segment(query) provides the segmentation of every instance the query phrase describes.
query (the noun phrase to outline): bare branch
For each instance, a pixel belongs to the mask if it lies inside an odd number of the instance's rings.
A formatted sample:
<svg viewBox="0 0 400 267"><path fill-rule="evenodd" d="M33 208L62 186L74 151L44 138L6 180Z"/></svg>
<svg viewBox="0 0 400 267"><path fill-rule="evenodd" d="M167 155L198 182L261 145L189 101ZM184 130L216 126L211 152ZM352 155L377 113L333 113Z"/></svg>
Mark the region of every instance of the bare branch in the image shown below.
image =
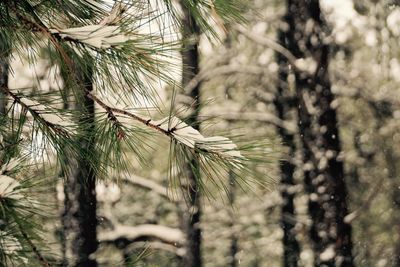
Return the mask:
<svg viewBox="0 0 400 267"><path fill-rule="evenodd" d="M253 33L244 27L239 25L236 28L239 32L249 39L261 45L267 46L276 52L284 56L288 61L294 68L298 68L297 63L296 64L297 59L290 51L275 41L270 39L266 37L262 37L258 35Z"/></svg>
<svg viewBox="0 0 400 267"><path fill-rule="evenodd" d="M348 214L344 217L344 222L349 224L351 223L363 213L361 212L369 208L374 199L376 198L383 187L382 184L385 179L383 176L375 185L370 192L367 198L366 199L359 208L352 212Z"/></svg>
<svg viewBox="0 0 400 267"><path fill-rule="evenodd" d="M142 188L147 189L151 191L156 193L162 197L172 202L176 202L177 200L171 197L167 192L167 188L148 178L146 178L134 175L127 175L122 178L122 179L128 183L132 184L132 185L141 187Z"/></svg>
<svg viewBox="0 0 400 267"><path fill-rule="evenodd" d="M265 71L265 69L258 66L231 65L226 65L222 66L210 69L206 69L197 74L185 87L183 91L187 94L201 82L206 81L212 78L217 76L238 73L257 75L263 74Z"/></svg>
<svg viewBox="0 0 400 267"><path fill-rule="evenodd" d="M251 121L267 123L284 128L291 132L296 132L296 126L295 124L284 121L273 115L268 113L254 112L238 112L220 113L213 111L208 110L201 116L212 117L217 117L225 120L232 121Z"/></svg>

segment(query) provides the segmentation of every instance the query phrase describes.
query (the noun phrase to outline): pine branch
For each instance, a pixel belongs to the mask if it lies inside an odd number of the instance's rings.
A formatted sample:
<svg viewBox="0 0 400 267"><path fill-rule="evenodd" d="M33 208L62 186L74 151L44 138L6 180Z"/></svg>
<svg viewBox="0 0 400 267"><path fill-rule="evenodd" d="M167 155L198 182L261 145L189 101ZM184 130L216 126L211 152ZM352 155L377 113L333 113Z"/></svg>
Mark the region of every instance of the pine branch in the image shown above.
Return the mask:
<svg viewBox="0 0 400 267"><path fill-rule="evenodd" d="M49 263L47 261L40 252L39 250L29 237L20 224L18 222L18 226L21 233L23 237L29 245L30 246L32 251L36 256L38 260L43 267L51 267L53 266Z"/></svg>
<svg viewBox="0 0 400 267"><path fill-rule="evenodd" d="M66 130L59 125L45 118L41 113L31 107L33 107L41 104L39 104L27 98L18 96L9 89L6 87L1 87L1 90L6 94L11 97L14 101L20 105L31 114L34 118L38 119L41 123L47 127L51 128L55 133L60 134L65 137L69 137L70 135ZM30 102L35 104L33 105L29 105L22 99L25 99Z"/></svg>
<svg viewBox="0 0 400 267"><path fill-rule="evenodd" d="M144 125L149 127L168 136L171 136L171 131L166 130L160 127L160 124L156 123L152 123L154 122L150 119L147 119L122 109L111 107L101 100L96 96L89 92L87 92L87 97L88 97L93 100L103 108L108 114L110 118L113 118L113 120L119 122L116 117L115 114L119 114L124 115L133 119L143 124Z"/></svg>
<svg viewBox="0 0 400 267"><path fill-rule="evenodd" d="M90 92L87 92L87 96L92 99L102 107L109 115L109 117L116 118L115 113L120 114L131 118L150 128L163 134L193 150L198 152L201 151L215 155L221 158L226 158L228 157L234 160L242 157L236 147L228 138L220 137L203 137L198 131L187 125L179 119L175 117L168 117L164 119L156 121L142 117L122 109L111 107Z"/></svg>

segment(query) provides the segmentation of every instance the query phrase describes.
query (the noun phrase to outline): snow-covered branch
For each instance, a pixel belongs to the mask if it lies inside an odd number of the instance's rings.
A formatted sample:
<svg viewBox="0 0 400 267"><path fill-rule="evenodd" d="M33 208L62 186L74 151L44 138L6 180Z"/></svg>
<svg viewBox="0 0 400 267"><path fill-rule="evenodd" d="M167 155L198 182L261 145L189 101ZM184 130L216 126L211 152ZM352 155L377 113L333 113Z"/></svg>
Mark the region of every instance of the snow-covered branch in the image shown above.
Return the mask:
<svg viewBox="0 0 400 267"><path fill-rule="evenodd" d="M99 242L106 243L114 243L120 241L124 241L128 243L132 243L140 241L152 241L156 240L164 243L169 244L180 247L184 245L185 239L185 235L180 229L160 225L150 224L142 224L144 225L132 226L116 225L113 230L105 232L100 232L98 238Z"/></svg>
<svg viewBox="0 0 400 267"><path fill-rule="evenodd" d="M4 93L12 98L14 102L20 105L31 114L34 118L38 119L41 123L53 130L56 133L61 134L64 136L69 136L68 131L64 128L71 125L68 121L62 118L58 115L54 114L48 110L45 106L31 99L24 97L19 96L11 91L6 87L1 87L1 89Z"/></svg>
<svg viewBox="0 0 400 267"><path fill-rule="evenodd" d="M174 116L170 116L156 121L149 118L145 118L141 116L125 110L109 106L104 102L90 92L87 92L87 96L93 100L103 108L108 113L110 117L115 117L115 113L126 116L169 137L175 141L193 150L199 149L204 152L216 155L222 158L232 158L233 160L237 160L242 157L236 145L229 139L221 136L205 137L200 132L184 122L180 119Z"/></svg>

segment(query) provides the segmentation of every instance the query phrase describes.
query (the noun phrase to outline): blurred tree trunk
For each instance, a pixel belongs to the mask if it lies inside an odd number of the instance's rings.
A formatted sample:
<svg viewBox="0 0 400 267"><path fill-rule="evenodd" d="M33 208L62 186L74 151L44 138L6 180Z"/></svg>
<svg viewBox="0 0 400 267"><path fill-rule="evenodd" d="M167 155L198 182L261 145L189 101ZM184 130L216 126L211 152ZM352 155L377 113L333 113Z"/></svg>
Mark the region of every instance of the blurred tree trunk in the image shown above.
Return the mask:
<svg viewBox="0 0 400 267"><path fill-rule="evenodd" d="M237 267L239 264L237 256L239 250L237 229L236 231L235 226L237 222L236 219L236 215L233 209L235 203L237 191L236 179L235 174L231 169L228 174L228 194L230 207L228 207L229 217L230 215L229 222L228 226L231 232L230 237L230 244L228 258L229 259L228 264L229 267ZM225 86L225 93L227 100L232 101L232 95L230 90L233 86L232 82L226 80L224 84ZM232 45L233 37L230 33L226 37L224 44L227 50L232 49ZM225 23L225 27L227 31L231 32L231 27L230 23Z"/></svg>
<svg viewBox="0 0 400 267"><path fill-rule="evenodd" d="M388 176L392 190L391 194L391 198L393 205L393 222L397 235L396 243L394 249L394 253L393 266L400 267L400 197L400 170L398 166L399 158L397 154L395 149L393 149L393 140L391 135L389 136L381 136L382 140L379 144L379 148L383 153L387 168ZM379 130L383 128L387 125L389 120L394 119L394 109L392 105L389 101L381 100L383 101L370 101L368 103L372 110L376 120L375 132L379 133Z"/></svg>
<svg viewBox="0 0 400 267"><path fill-rule="evenodd" d="M294 202L295 192L289 189L295 185L293 175L296 167L293 162L295 157L296 146L293 134L283 127L277 127L277 131L282 141L283 145L287 148L286 157L279 161L280 173L280 188L282 200L281 217L280 223L283 231L283 247L284 251L283 258L283 267L297 267L300 253L300 247L296 237L295 227L296 221ZM287 100L293 98L290 94L288 83L289 69L289 62L285 57L278 53L276 56L279 67L278 74L278 81L274 101L275 110L279 119L286 121L290 119L290 114L293 110L295 105ZM284 46L286 45L286 33L283 29L279 29L278 36L279 43Z"/></svg>
<svg viewBox="0 0 400 267"><path fill-rule="evenodd" d="M400 183L399 179L400 177L400 173L398 165L399 159L396 154L393 148L393 141L389 139L389 143L385 142L385 146L383 149L386 162L388 170L388 175L391 182L391 186L393 190L391 193L392 197L394 210L393 215L393 222L395 226L396 234L396 243L394 249L394 266L400 267L400 207Z"/></svg>
<svg viewBox="0 0 400 267"><path fill-rule="evenodd" d="M187 253L183 260L183 266L199 267L202 266L201 249L201 230L200 226L201 212L201 203L199 185L197 180L200 176L198 163L193 158L192 162L187 164L189 188L188 191L188 203L189 207L185 225L187 237ZM182 5L183 12L182 27L183 46L182 55L182 86L185 87L199 72L199 54L198 47L200 31L189 11L186 7ZM199 130L199 123L198 119L200 108L200 83L189 92L185 92L192 98L191 113L187 120L188 124Z"/></svg>
<svg viewBox="0 0 400 267"><path fill-rule="evenodd" d="M230 216L230 222L229 227L231 230L230 245L229 266L232 267L237 267L238 265L238 261L236 256L238 252L238 237L235 228L235 215L232 209L234 205L236 196L236 183L234 175L235 175L231 170L229 173L229 194L230 210L229 208Z"/></svg>
<svg viewBox="0 0 400 267"><path fill-rule="evenodd" d="M4 132L6 133L2 133L2 142L5 144L2 144L0 156L0 167L7 162L15 155L17 142L15 139L16 136L18 139L18 136L8 135L8 131ZM8 47L4 47L4 43L0 52L0 88L8 89L9 67L9 63L11 52ZM0 90L0 122L4 128L7 123L7 96L4 92L4 90Z"/></svg>
<svg viewBox="0 0 400 267"><path fill-rule="evenodd" d="M287 0L287 15L285 21L288 24L286 46L298 60L294 69L296 88L298 99L299 132L302 145L303 167L306 191L309 195L309 214L312 220L310 232L310 237L315 255L315 266L353 266L351 231L351 226L343 220L348 213L347 204L347 191L344 179L344 172L343 163L340 158L341 148L336 111L333 103L334 99L331 89L328 70L330 49L326 36L328 30L320 10L319 1L315 0Z"/></svg>
<svg viewBox="0 0 400 267"><path fill-rule="evenodd" d="M9 67L8 56L8 52L4 51L0 51L1 52L0 59L0 86L1 88L6 87L8 87L8 75ZM7 97L6 96L1 89L0 94L0 115L3 116L6 114Z"/></svg>
<svg viewBox="0 0 400 267"><path fill-rule="evenodd" d="M79 83L84 87L80 96L82 100L77 101L75 109L81 114L85 114L78 120L78 139L75 141L79 143L82 150L76 159L68 159L69 167L69 171L66 176L65 187L65 210L63 220L65 235L65 247L69 263L63 262L65 266L93 267L98 265L93 255L98 246L96 229L97 225L96 208L97 207L95 186L96 184L95 170L93 168L93 162L88 161L88 157L94 158L95 144L94 144L95 110L94 101L86 97L86 91L92 91L93 89L91 70L86 70L77 75Z"/></svg>

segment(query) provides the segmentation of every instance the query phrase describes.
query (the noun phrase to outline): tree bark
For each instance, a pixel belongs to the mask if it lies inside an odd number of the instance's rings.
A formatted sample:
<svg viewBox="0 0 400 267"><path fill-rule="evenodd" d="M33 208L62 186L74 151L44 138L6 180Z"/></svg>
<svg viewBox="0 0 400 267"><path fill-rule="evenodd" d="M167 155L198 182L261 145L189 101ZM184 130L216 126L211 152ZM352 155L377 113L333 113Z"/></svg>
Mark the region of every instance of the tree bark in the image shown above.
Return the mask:
<svg viewBox="0 0 400 267"><path fill-rule="evenodd" d="M378 144L379 150L383 151L383 155L385 160L388 172L388 176L392 190L391 194L391 198L394 210L392 219L397 235L397 239L393 249L394 253L392 254L394 255L392 260L393 266L400 267L400 223L399 225L400 217L400 183L398 179L400 175L400 170L398 166L399 158L397 154L395 149L393 149L393 140L382 135L382 139ZM368 103L373 112L376 119L376 123L375 130L377 133L387 124L389 119L394 119L394 112L392 104L389 102L384 100L382 101L369 101Z"/></svg>
<svg viewBox="0 0 400 267"><path fill-rule="evenodd" d="M327 28L320 10L319 1L315 0L287 0L287 14L285 21L288 25L286 41L286 48L291 51L294 56L305 61L306 65L304 69L294 68L296 91L298 98L298 113L299 119L298 124L302 146L303 166L306 191L309 195L309 214L312 220L310 235L315 255L314 266L353 266L351 231L351 225L344 222L344 217L348 214L347 203L347 191L344 179L344 172L343 163L340 158L341 148L336 111L332 104L334 99L331 88L328 72L330 47L326 40Z"/></svg>
<svg viewBox="0 0 400 267"><path fill-rule="evenodd" d="M239 249L238 242L238 237L235 228L236 219L235 221L235 215L232 209L234 205L236 197L236 183L234 175L235 175L231 170L229 173L229 194L230 210L229 208L230 221L229 228L231 229L230 244L230 250L229 261L228 266L233 267L237 267L239 264L237 258L237 254Z"/></svg>
<svg viewBox="0 0 400 267"><path fill-rule="evenodd" d="M63 222L65 234L65 248L69 262L64 261L64 266L89 267L93 267L98 266L93 254L97 249L98 245L96 228L97 224L96 209L97 205L96 196L96 178L93 163L88 160L88 156L94 158L95 144L94 136L95 118L95 108L94 101L86 96L86 92L93 91L92 76L87 69L78 79L83 88L80 95L81 99L76 104L76 108L80 113L78 124L78 138L76 141L82 149L76 159L68 160L69 166L69 170L66 176L65 187L65 210L63 216Z"/></svg>
<svg viewBox="0 0 400 267"><path fill-rule="evenodd" d="M4 55L0 56L0 88L7 87L8 87L8 76L9 66L8 59L8 55L4 53ZM3 92L3 90L0 90L0 115L3 116L6 114L7 97Z"/></svg>
<svg viewBox="0 0 400 267"><path fill-rule="evenodd" d="M295 193L289 188L294 186L295 184L293 176L296 166L293 162L295 156L296 146L293 133L292 135L287 129L281 126L277 126L277 131L281 139L283 144L287 149L287 157L279 161L280 173L280 188L282 200L281 215L280 225L283 231L283 247L284 251L283 256L283 267L297 267L300 253L300 247L296 237L295 229L296 219L294 204ZM289 61L281 54L277 52L277 62L279 66L278 75L278 82L274 100L273 101L277 115L280 121L284 122L290 119L290 112L294 109L292 104L287 101L289 94L288 82L289 70ZM278 38L281 45L285 46L286 32L279 28Z"/></svg>
<svg viewBox="0 0 400 267"><path fill-rule="evenodd" d="M183 260L183 266L200 267L202 266L201 248L201 231L200 222L202 209L201 211L200 189L197 180L200 174L198 162L192 158L192 162L187 164L189 188L188 197L189 211L185 223L187 238L187 252ZM182 53L182 83L183 89L199 72L199 58L198 43L200 31L198 26L187 8L182 4L183 13L182 28L182 35L184 42ZM198 119L200 108L200 82L187 94L194 100L191 107L191 113L187 120L188 124L199 130L199 123Z"/></svg>

